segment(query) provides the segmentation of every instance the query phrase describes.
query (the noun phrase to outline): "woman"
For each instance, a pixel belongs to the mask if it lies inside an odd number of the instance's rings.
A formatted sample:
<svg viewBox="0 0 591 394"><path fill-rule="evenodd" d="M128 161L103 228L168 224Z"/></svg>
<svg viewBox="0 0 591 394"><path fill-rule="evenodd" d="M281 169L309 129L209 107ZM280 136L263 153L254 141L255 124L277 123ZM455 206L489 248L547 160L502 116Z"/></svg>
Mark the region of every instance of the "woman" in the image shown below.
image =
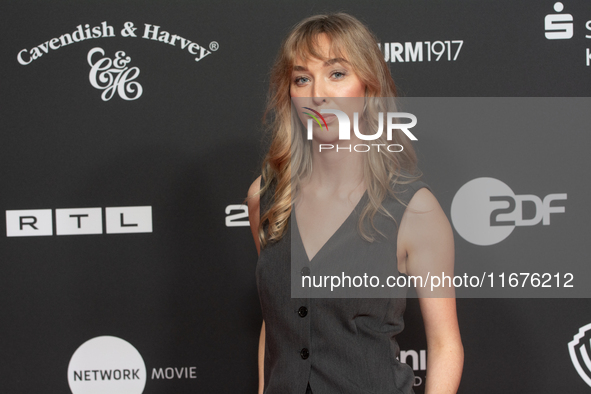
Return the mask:
<svg viewBox="0 0 591 394"><path fill-rule="evenodd" d="M415 155L409 140L400 132L393 135L391 141L378 140L404 147L395 153L375 150L363 153L323 151L319 147L364 143L355 133L349 141L340 141L334 117L326 116L324 125L311 123L313 139L306 140L304 108L309 112L328 108L339 100L365 105L360 110L367 119L368 105L374 98L395 97L394 83L373 35L364 25L350 15L339 13L309 17L295 26L283 43L272 71L267 114L274 115L270 124L273 135L269 151L263 163L262 175L253 182L248 192L250 225L259 256L257 280L263 315L259 349L259 393L413 393L414 376L411 368L397 360L399 349L394 336L402 330L405 298L323 299L290 297L290 279L294 274L291 265L291 246L300 247L305 262L300 275L310 275L318 258L327 259L345 234L352 251L370 245L383 245L379 238L387 239L388 250L394 253L390 262L401 275L424 275L434 264L447 275L453 275L454 252L451 226L434 196L418 178ZM449 298L422 297L418 289L428 346L426 393L455 393L458 389L463 363L463 353L452 288ZM298 126L291 115L294 107L301 121ZM357 221L357 208L364 208ZM302 243L292 243L292 234Z"/></svg>

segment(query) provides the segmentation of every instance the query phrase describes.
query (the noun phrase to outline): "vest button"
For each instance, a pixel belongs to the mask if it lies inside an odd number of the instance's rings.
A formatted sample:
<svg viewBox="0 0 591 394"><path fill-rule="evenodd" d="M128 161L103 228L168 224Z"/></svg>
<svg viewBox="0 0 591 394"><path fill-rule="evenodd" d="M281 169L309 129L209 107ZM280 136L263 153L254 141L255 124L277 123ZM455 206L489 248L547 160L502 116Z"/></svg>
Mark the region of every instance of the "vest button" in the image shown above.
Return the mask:
<svg viewBox="0 0 591 394"><path fill-rule="evenodd" d="M298 312L299 316L303 318L304 317L307 315L308 311L306 307L305 306L301 306L298 310Z"/></svg>
<svg viewBox="0 0 591 394"><path fill-rule="evenodd" d="M310 268L308 267L303 267L301 271L301 275L305 276L309 276L310 274Z"/></svg>
<svg viewBox="0 0 591 394"><path fill-rule="evenodd" d="M307 348L303 348L300 353L301 358L305 360L306 359L309 357L309 350Z"/></svg>

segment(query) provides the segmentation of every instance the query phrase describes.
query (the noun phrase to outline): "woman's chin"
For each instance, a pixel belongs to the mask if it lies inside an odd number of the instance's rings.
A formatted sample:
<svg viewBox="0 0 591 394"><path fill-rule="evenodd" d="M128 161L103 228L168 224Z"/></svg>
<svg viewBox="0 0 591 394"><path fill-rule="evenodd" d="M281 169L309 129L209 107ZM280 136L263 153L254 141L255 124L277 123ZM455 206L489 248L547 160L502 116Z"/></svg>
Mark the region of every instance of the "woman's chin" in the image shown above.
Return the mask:
<svg viewBox="0 0 591 394"><path fill-rule="evenodd" d="M325 140L314 140L314 145L332 145L336 147L337 145L340 146L344 146L343 141L341 141L337 139L331 140L333 139L327 139Z"/></svg>

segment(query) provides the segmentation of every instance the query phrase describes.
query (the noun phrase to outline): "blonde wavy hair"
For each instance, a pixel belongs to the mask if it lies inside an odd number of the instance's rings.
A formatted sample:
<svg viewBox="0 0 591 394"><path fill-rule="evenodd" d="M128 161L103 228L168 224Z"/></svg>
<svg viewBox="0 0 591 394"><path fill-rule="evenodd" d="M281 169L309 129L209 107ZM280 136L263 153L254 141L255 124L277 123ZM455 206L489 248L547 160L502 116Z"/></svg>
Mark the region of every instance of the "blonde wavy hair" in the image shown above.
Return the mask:
<svg viewBox="0 0 591 394"><path fill-rule="evenodd" d="M392 98L396 96L395 85L373 33L362 23L352 16L345 13L314 15L303 20L294 27L284 40L271 70L267 104L263 119L271 134L270 147L262 163L262 177L259 197L275 185L270 205L261 215L258 231L261 248L282 238L286 231L292 207L292 192L297 196L301 183L312 173L312 151L310 141L304 141L303 134L292 121L292 107L290 88L294 63L298 58L305 61L310 58L325 60L318 50L317 37L324 33L331 43L330 53L347 60L359 78L366 86L366 110L361 119L377 119L377 111L383 111L378 98ZM389 142L384 134L377 142L403 145L403 152L392 153L385 150L367 152L364 161L364 173L369 201L361 212L358 228L360 234L366 241L374 242L374 237L367 232L363 223L367 218L376 231L373 220L378 211L395 220L381 205L388 195L407 205L398 199L393 190L395 183L407 184L419 179L420 173L416 166L417 158L409 139L398 129Z"/></svg>

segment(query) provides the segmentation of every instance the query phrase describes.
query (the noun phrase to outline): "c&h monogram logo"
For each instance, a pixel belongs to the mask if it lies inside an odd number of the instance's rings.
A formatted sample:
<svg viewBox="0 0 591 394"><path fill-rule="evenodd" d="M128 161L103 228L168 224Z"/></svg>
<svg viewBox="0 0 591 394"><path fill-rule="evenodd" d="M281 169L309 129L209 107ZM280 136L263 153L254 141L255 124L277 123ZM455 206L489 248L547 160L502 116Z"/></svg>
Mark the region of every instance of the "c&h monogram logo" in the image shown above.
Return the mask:
<svg viewBox="0 0 591 394"><path fill-rule="evenodd" d="M105 53L102 48L96 47L89 51L87 58L88 62L91 67L89 75L89 81L93 87L100 90L104 90L101 96L103 101L109 101L114 95L116 91L122 99L130 101L138 99L142 95L143 91L141 84L134 80L139 76L140 72L139 67L128 67L127 65L132 59L126 55L124 51L116 51L114 59L103 57L93 62L93 56L97 53L104 57Z"/></svg>

